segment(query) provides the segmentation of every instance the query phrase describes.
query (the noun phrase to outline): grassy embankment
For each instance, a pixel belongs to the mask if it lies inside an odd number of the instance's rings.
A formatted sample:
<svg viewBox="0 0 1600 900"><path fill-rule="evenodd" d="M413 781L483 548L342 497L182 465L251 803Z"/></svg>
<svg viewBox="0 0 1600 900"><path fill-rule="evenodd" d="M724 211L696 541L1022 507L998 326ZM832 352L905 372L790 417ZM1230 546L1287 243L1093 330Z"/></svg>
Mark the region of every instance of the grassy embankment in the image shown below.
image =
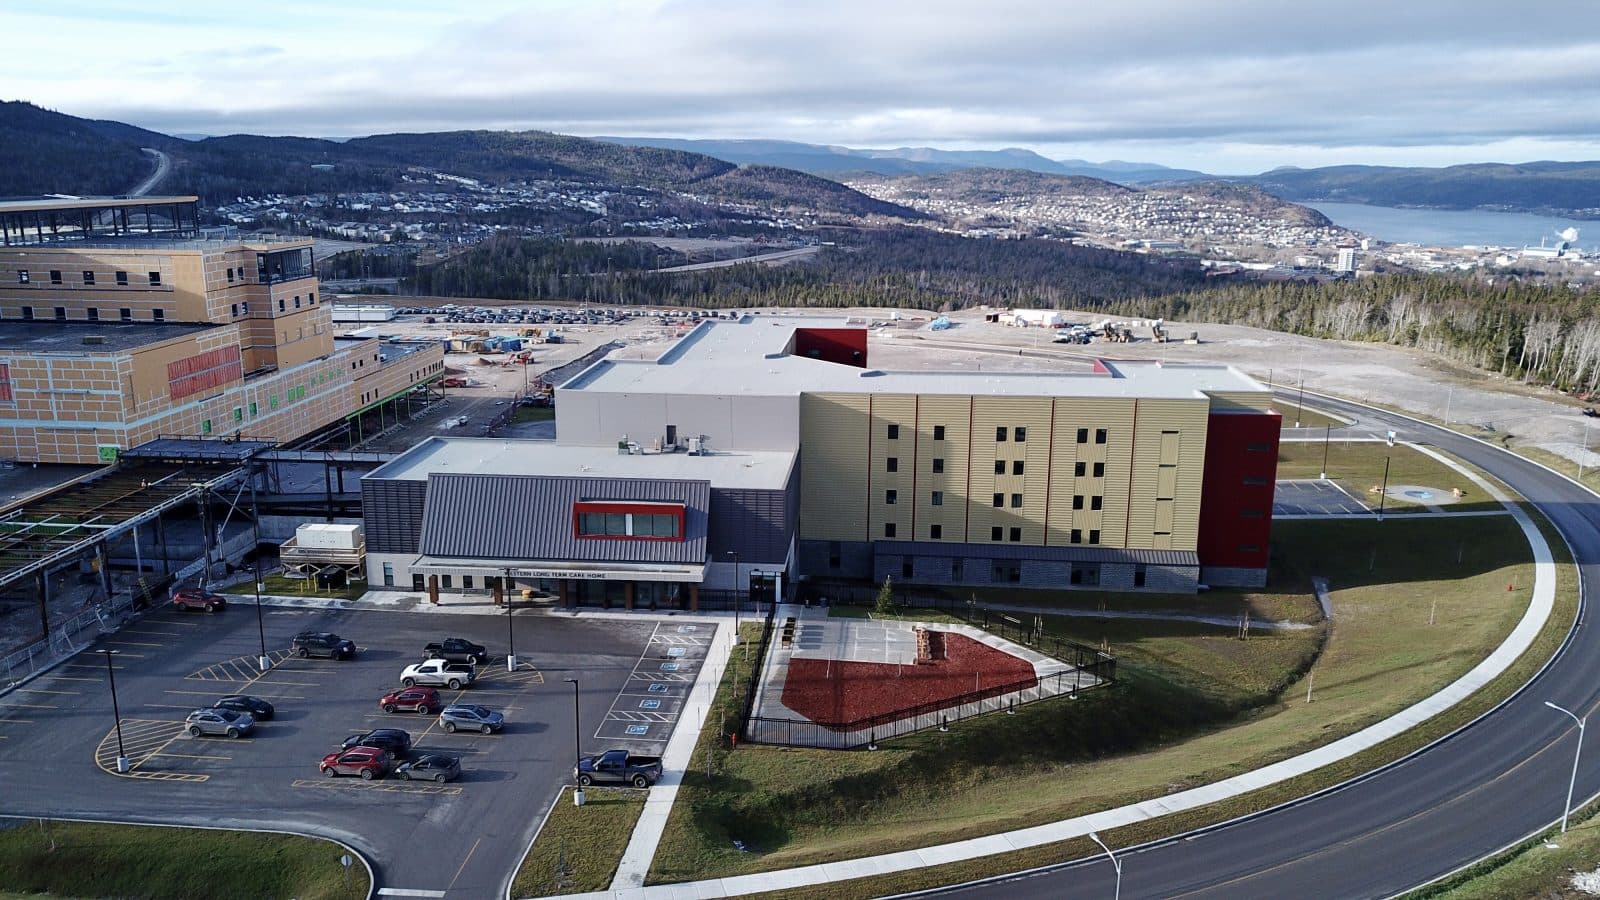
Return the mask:
<svg viewBox="0 0 1600 900"><path fill-rule="evenodd" d="M589 788L585 790L586 804L581 809L573 805L569 788L563 790L518 871L511 890L517 898L604 890L609 886L628 843L647 796L645 791L626 789Z"/></svg>
<svg viewBox="0 0 1600 900"><path fill-rule="evenodd" d="M270 574L263 577L263 593L267 595L286 596L310 596L335 599L357 600L367 592L368 586L364 580L354 582L344 588L322 589L317 586L314 579L288 578L280 574ZM253 598L255 593L255 582L248 580L219 590L220 592L232 596L245 596Z"/></svg>
<svg viewBox="0 0 1600 900"><path fill-rule="evenodd" d="M357 861L346 874L339 858L347 851L332 842L298 836L230 831L36 820L2 820L11 827L0 828L0 887L26 897L116 897L146 900L193 900L197 898L299 898L303 900L355 900L366 896L370 886L365 868Z"/></svg>
<svg viewBox="0 0 1600 900"><path fill-rule="evenodd" d="M1069 700L1034 704L1012 717L990 717L888 743L876 753L747 747L728 754L707 733L654 862L653 881L676 881L858 857L1033 825L1195 786L1276 761L1364 727L1425 696L1464 673L1504 637L1524 610L1531 573L1527 547L1510 517L1280 523L1275 533L1273 592L1212 592L1203 602L1239 607L1259 602L1287 618L1308 617L1310 575L1331 578L1336 619L1320 659L1314 655L1323 630L1281 632L1237 640L1232 627L1090 618L1046 617L1049 632L1099 646L1104 641L1119 658L1120 684ZM1070 842L948 867L833 885L817 896L850 896L909 889L1084 854ZM1221 807L1120 830L1118 844L1273 802L1375 765L1367 756ZM1305 704L1304 672L1315 661L1315 703ZM758 851L740 854L730 844L737 837ZM708 781L703 772L708 752L717 774ZM1439 546L1456 546L1460 554L1438 554Z"/></svg>

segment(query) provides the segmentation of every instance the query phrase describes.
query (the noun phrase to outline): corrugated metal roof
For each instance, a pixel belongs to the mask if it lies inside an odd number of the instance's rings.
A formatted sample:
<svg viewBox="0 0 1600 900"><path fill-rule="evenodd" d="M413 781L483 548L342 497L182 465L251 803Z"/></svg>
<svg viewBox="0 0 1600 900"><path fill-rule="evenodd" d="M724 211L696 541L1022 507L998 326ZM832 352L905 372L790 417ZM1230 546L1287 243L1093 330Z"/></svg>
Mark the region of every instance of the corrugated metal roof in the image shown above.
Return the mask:
<svg viewBox="0 0 1600 900"><path fill-rule="evenodd" d="M878 541L873 543L876 554L906 556L965 557L1000 559L1020 559L1092 563L1127 563L1166 566L1199 566L1196 551L1131 549L1095 546L1042 547L1013 544Z"/></svg>
<svg viewBox="0 0 1600 900"><path fill-rule="evenodd" d="M562 560L699 563L706 562L710 486L708 481L666 480L436 473L429 477L419 552L427 556L509 560ZM686 506L685 536L683 541L580 539L573 534L572 507L578 500L651 501L681 502Z"/></svg>

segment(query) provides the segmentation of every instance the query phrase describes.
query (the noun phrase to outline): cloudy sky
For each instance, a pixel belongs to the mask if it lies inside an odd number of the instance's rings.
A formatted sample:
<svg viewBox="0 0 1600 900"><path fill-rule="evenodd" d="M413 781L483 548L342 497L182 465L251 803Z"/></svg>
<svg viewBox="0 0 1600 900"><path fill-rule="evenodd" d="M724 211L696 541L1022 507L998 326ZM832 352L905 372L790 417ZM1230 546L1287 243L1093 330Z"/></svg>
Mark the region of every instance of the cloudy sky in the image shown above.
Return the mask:
<svg viewBox="0 0 1600 900"><path fill-rule="evenodd" d="M1418 0L1305 4L1271 0L906 0L469 0L327 0L240 4L178 0L4 0L0 32L12 36L0 58L0 99L22 99L75 115L116 119L170 133L254 133L326 136L469 128L538 128L574 134L783 139L854 146L1026 147L1056 158L1131 159L1233 174L1281 165L1414 164L1600 158L1600 1L1544 0L1536 4Z"/></svg>

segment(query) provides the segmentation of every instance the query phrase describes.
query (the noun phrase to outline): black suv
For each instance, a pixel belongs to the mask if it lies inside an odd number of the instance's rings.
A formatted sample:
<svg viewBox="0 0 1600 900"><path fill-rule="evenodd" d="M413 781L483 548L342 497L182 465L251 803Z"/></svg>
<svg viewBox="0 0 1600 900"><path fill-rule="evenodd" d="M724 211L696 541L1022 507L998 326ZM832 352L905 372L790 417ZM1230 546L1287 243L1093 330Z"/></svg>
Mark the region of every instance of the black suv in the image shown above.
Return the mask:
<svg viewBox="0 0 1600 900"><path fill-rule="evenodd" d="M340 638L337 634L326 632L307 632L298 633L293 639L291 650L301 658L314 656L338 659L353 658L356 653L356 646L352 641Z"/></svg>
<svg viewBox="0 0 1600 900"><path fill-rule="evenodd" d="M359 746L388 750L398 759L406 759L412 746L412 739L408 732L400 729L383 728L370 731L366 733L351 735L342 742L341 749L346 750Z"/></svg>

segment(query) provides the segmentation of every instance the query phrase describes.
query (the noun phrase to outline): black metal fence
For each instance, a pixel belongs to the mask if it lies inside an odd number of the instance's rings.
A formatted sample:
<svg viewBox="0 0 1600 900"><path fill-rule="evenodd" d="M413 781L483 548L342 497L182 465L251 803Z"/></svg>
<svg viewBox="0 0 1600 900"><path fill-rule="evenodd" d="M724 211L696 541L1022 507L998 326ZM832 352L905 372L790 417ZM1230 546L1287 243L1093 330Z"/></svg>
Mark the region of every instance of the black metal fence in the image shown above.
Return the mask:
<svg viewBox="0 0 1600 900"><path fill-rule="evenodd" d="M754 661L741 687L743 694L738 700L740 733L748 738L746 729L753 716L754 705L760 686L761 677L774 629L774 614L777 607L773 604L767 604L761 632L753 657Z"/></svg>

